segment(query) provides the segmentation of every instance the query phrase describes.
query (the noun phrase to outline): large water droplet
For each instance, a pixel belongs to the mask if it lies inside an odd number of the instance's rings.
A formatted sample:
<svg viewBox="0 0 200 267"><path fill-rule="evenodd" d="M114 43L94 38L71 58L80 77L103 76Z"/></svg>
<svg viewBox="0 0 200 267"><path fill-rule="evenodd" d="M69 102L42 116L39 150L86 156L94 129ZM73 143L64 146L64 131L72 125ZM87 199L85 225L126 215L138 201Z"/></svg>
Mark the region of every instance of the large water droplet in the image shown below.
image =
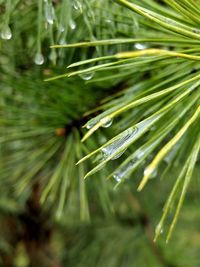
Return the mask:
<svg viewBox="0 0 200 267"><path fill-rule="evenodd" d="M35 64L40 65L42 65L44 62L44 58L42 54L41 53L37 53L34 59Z"/></svg>
<svg viewBox="0 0 200 267"><path fill-rule="evenodd" d="M113 121L113 119L109 117L105 117L99 121L102 123L102 127L107 128L111 126Z"/></svg>
<svg viewBox="0 0 200 267"><path fill-rule="evenodd" d="M86 73L78 75L82 78L82 79L87 81L93 78L94 76L94 72L89 72L91 73Z"/></svg>
<svg viewBox="0 0 200 267"><path fill-rule="evenodd" d="M134 170L134 169L137 165L137 159L132 159L132 160L128 162L128 163L124 165L124 164L116 170L113 176L114 179L118 182L120 181L127 176L128 176L129 173Z"/></svg>
<svg viewBox="0 0 200 267"><path fill-rule="evenodd" d="M76 28L76 22L72 19L70 19L69 24L70 28L73 30L77 29Z"/></svg>
<svg viewBox="0 0 200 267"><path fill-rule="evenodd" d="M135 43L134 47L139 50L142 50L147 48L148 47L144 44L139 43Z"/></svg>
<svg viewBox="0 0 200 267"><path fill-rule="evenodd" d="M126 145L128 145L129 141L130 141L137 131L137 129L135 128L130 128L123 133L122 137L114 141L110 144L102 148L102 151L104 155L104 158L110 157L113 159L115 159L119 157L124 153L127 148ZM113 154L113 158L112 156Z"/></svg>
<svg viewBox="0 0 200 267"><path fill-rule="evenodd" d="M45 16L48 23L52 25L54 22L54 9L51 3L46 2L45 7Z"/></svg>
<svg viewBox="0 0 200 267"><path fill-rule="evenodd" d="M12 33L10 27L8 25L4 25L1 32L1 38L5 40L10 40L12 37Z"/></svg>

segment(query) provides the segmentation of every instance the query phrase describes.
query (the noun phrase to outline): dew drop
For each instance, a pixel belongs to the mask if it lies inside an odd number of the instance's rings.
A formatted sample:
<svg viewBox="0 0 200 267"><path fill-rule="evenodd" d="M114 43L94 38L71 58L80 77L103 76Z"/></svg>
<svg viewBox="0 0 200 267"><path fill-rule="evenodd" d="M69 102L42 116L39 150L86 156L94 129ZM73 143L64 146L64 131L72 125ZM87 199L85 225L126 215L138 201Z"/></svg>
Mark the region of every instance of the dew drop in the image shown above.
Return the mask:
<svg viewBox="0 0 200 267"><path fill-rule="evenodd" d="M76 28L76 22L72 19L70 19L69 24L70 28L73 30L77 29Z"/></svg>
<svg viewBox="0 0 200 267"><path fill-rule="evenodd" d="M144 171L144 176L147 176L152 179L153 177L154 179L157 175L157 170L155 168L151 167L148 166Z"/></svg>
<svg viewBox="0 0 200 267"><path fill-rule="evenodd" d="M46 1L45 8L45 16L48 23L52 25L54 22L54 9L52 5L53 4L51 4L47 2Z"/></svg>
<svg viewBox="0 0 200 267"><path fill-rule="evenodd" d="M105 117L99 121L102 123L102 127L107 128L111 126L113 121L113 119L109 117Z"/></svg>
<svg viewBox="0 0 200 267"><path fill-rule="evenodd" d="M156 227L155 232L156 236L158 236L163 233L163 228L161 223L159 223Z"/></svg>
<svg viewBox="0 0 200 267"><path fill-rule="evenodd" d="M134 129L130 129L126 130L126 131L122 137L114 141L110 144L102 148L102 153L104 154L104 158L111 157L111 159L115 159L120 157L125 151L127 148L129 141L132 140L133 137L137 131L135 128ZM113 154L113 158L112 156Z"/></svg>
<svg viewBox="0 0 200 267"><path fill-rule="evenodd" d="M81 10L82 8L82 3L81 5L80 1L76 0L74 0L73 4L73 8L76 10Z"/></svg>
<svg viewBox="0 0 200 267"><path fill-rule="evenodd" d="M108 24L112 23L113 22L109 19L107 19L104 21Z"/></svg>
<svg viewBox="0 0 200 267"><path fill-rule="evenodd" d="M35 64L38 65L42 65L44 62L44 58L42 54L41 53L37 53L34 59Z"/></svg>
<svg viewBox="0 0 200 267"><path fill-rule="evenodd" d="M54 62L55 60L56 62L57 55L55 51L56 50L52 50L49 56L49 59Z"/></svg>
<svg viewBox="0 0 200 267"><path fill-rule="evenodd" d="M118 182L120 181L128 175L137 165L137 159L133 158L135 159L133 159L127 163L128 164L123 165L117 169L113 175L113 178Z"/></svg>
<svg viewBox="0 0 200 267"><path fill-rule="evenodd" d="M134 47L139 50L142 50L147 48L148 47L144 44L139 43L135 43Z"/></svg>
<svg viewBox="0 0 200 267"><path fill-rule="evenodd" d="M86 127L87 129L91 129L93 127L97 124L98 120L94 118L95 119L91 119L91 120L87 122Z"/></svg>
<svg viewBox="0 0 200 267"><path fill-rule="evenodd" d="M59 41L60 46L61 45L64 45L68 43L66 42L65 38L61 38Z"/></svg>
<svg viewBox="0 0 200 267"><path fill-rule="evenodd" d="M118 159L119 158L125 153L126 149L124 149L124 150L120 152L116 155L113 157L112 156L112 160Z"/></svg>
<svg viewBox="0 0 200 267"><path fill-rule="evenodd" d="M10 27L7 25L5 25L2 29L1 34L1 38L5 40L10 40L12 37L12 33Z"/></svg>
<svg viewBox="0 0 200 267"><path fill-rule="evenodd" d="M122 179L121 175L116 173L114 175L113 173L113 178L118 182L120 182Z"/></svg>
<svg viewBox="0 0 200 267"><path fill-rule="evenodd" d="M82 79L87 81L93 78L94 76L94 72L89 72L91 73L86 73L78 75L82 78Z"/></svg>
<svg viewBox="0 0 200 267"><path fill-rule="evenodd" d="M64 32L65 30L64 26L61 24L60 24L58 28L58 29L60 32Z"/></svg>

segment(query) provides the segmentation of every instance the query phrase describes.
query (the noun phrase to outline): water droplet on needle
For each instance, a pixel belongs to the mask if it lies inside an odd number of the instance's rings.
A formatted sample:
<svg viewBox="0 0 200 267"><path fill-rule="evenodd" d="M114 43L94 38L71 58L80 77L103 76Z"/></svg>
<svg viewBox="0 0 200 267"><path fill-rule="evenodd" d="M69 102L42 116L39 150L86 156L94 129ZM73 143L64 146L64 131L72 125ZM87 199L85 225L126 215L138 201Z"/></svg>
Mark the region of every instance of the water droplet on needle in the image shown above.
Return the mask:
<svg viewBox="0 0 200 267"><path fill-rule="evenodd" d="M1 38L5 40L10 40L12 37L12 33L10 27L7 25L5 25L2 29L1 34Z"/></svg>
<svg viewBox="0 0 200 267"><path fill-rule="evenodd" d="M35 57L34 61L36 65L42 65L44 62L44 58L42 54L41 53L37 53Z"/></svg>
<svg viewBox="0 0 200 267"><path fill-rule="evenodd" d="M78 75L82 78L82 79L87 81L93 78L94 74L93 72L89 72L91 73L86 73Z"/></svg>

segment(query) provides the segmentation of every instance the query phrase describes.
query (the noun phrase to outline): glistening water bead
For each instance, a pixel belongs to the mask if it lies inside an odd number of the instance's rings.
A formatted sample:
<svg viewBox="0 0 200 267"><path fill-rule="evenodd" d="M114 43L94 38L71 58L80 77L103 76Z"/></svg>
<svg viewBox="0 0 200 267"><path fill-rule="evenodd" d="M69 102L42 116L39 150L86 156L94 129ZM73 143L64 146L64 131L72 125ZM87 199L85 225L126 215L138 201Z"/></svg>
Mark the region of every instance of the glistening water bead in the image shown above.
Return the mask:
<svg viewBox="0 0 200 267"><path fill-rule="evenodd" d="M89 72L91 73L86 73L78 75L82 78L82 79L87 81L93 78L94 74L94 72Z"/></svg>
<svg viewBox="0 0 200 267"><path fill-rule="evenodd" d="M102 123L102 127L107 128L111 126L113 121L113 119L109 117L105 117L99 121L101 122L99 123Z"/></svg>
<svg viewBox="0 0 200 267"><path fill-rule="evenodd" d="M155 168L148 166L149 167L145 168L144 172L144 176L147 176L151 179L156 177L157 175L157 170Z"/></svg>
<svg viewBox="0 0 200 267"><path fill-rule="evenodd" d="M138 50L142 50L147 48L148 47L144 44L139 43L135 43L134 47Z"/></svg>
<svg viewBox="0 0 200 267"><path fill-rule="evenodd" d="M158 236L163 233L163 230L162 225L160 222L156 227L155 231L156 235L157 236Z"/></svg>
<svg viewBox="0 0 200 267"><path fill-rule="evenodd" d="M77 29L76 28L76 22L72 19L70 19L69 24L70 28L73 30Z"/></svg>
<svg viewBox="0 0 200 267"><path fill-rule="evenodd" d="M76 0L74 0L73 5L74 9L77 10L81 10L82 9L82 5L80 1Z"/></svg>
<svg viewBox="0 0 200 267"><path fill-rule="evenodd" d="M44 58L42 54L41 53L37 53L34 59L35 64L40 65L42 65L44 62Z"/></svg>
<svg viewBox="0 0 200 267"><path fill-rule="evenodd" d="M51 3L50 5L47 1L45 4L45 16L48 23L52 25L54 22L54 9Z"/></svg>
<svg viewBox="0 0 200 267"><path fill-rule="evenodd" d="M10 27L8 25L4 25L6 26L3 26L1 33L1 38L5 40L10 40L12 37L12 33Z"/></svg>
<svg viewBox="0 0 200 267"><path fill-rule="evenodd" d="M110 157L113 159L119 158L126 150L129 142L130 142L137 132L137 128L131 128L127 130L126 131L121 138L119 136L119 139L114 141L110 144L102 148L101 150L103 154L105 159L108 157Z"/></svg>
<svg viewBox="0 0 200 267"><path fill-rule="evenodd" d="M137 159L132 159L131 161L124 165L123 165L118 169L114 172L113 177L117 182L119 182L131 172L137 165Z"/></svg>

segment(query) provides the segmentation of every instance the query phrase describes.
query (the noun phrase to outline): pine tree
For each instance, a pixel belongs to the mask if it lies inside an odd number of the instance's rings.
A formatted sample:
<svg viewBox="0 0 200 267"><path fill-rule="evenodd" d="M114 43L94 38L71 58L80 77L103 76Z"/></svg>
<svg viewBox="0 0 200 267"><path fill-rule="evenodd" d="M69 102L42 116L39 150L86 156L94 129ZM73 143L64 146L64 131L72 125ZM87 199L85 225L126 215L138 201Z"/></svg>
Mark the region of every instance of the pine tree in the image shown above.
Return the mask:
<svg viewBox="0 0 200 267"><path fill-rule="evenodd" d="M0 219L1 230L0 247L0 266L31 267L85 266L166 267L199 267L199 256L200 240L198 232L198 194L200 135L200 63L199 45L200 41L200 0L195 0L140 0L72 0L46 0L42 1L0 0L0 32L1 36L0 45L0 95L0 170L1 174ZM174 229L180 215L179 225Z"/></svg>

